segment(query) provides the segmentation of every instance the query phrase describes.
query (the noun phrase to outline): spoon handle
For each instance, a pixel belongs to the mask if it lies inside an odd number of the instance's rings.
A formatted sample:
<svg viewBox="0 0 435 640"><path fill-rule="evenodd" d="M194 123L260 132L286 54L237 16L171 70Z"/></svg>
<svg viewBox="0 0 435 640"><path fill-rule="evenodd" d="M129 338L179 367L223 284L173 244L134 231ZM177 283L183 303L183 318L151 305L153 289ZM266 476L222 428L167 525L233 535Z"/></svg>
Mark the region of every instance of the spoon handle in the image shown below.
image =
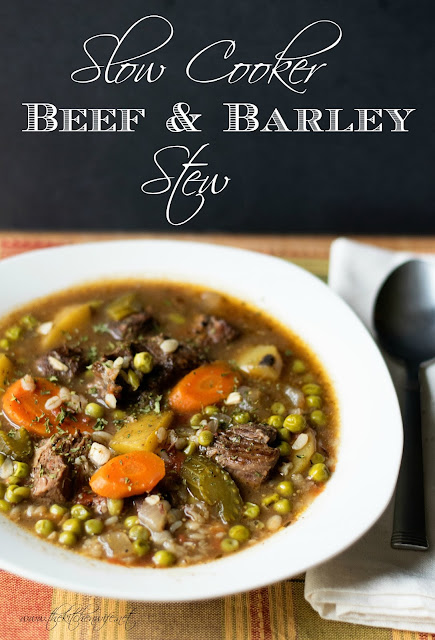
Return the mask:
<svg viewBox="0 0 435 640"><path fill-rule="evenodd" d="M396 489L393 530L391 541L391 546L395 549L424 551L429 548L426 534L422 451L420 391L418 373L408 371L405 402L403 415L404 431L404 443L402 461Z"/></svg>

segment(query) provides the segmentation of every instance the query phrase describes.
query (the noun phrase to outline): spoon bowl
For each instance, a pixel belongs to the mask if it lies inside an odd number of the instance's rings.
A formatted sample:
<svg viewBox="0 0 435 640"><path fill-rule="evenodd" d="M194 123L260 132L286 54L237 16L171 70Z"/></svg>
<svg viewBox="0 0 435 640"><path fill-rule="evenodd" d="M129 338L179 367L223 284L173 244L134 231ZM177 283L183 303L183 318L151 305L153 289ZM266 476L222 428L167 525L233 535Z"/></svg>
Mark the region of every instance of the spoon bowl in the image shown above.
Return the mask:
<svg viewBox="0 0 435 640"><path fill-rule="evenodd" d="M379 290L374 309L374 324L380 344L387 353L403 363L407 372L406 392L403 412L404 444L402 461L396 491L393 531L391 542L393 548L411 550L427 550L429 545L427 540L425 522L424 485L421 433L421 418L419 373L420 363L435 357L435 265L419 260L411 260L396 268L387 278Z"/></svg>
<svg viewBox="0 0 435 640"><path fill-rule="evenodd" d="M378 294L375 306L374 323L380 343L384 350L392 356L407 363L413 363L418 366L424 361L435 357L435 266L430 263L419 260L412 260L403 264L393 271L384 283Z"/></svg>

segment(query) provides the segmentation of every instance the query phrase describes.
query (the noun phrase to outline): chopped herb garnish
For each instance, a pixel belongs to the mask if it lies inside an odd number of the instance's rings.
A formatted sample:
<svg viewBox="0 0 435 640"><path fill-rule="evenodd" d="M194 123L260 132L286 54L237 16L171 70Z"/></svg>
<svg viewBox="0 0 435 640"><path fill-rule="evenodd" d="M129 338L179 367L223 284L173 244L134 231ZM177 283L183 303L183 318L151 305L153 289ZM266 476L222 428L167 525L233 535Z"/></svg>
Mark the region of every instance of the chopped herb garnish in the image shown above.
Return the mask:
<svg viewBox="0 0 435 640"><path fill-rule="evenodd" d="M66 417L66 411L64 407L61 407L61 409L58 415L57 416L56 421L60 424L62 424Z"/></svg>
<svg viewBox="0 0 435 640"><path fill-rule="evenodd" d="M109 328L107 323L99 323L101 324L97 324L93 325L93 331L96 333L100 333L100 334L109 332Z"/></svg>
<svg viewBox="0 0 435 640"><path fill-rule="evenodd" d="M96 422L93 428L98 431L100 430L104 430L106 425L108 424L108 421L106 419L102 418L97 418Z"/></svg>
<svg viewBox="0 0 435 640"><path fill-rule="evenodd" d="M98 358L98 354L97 347L94 345L92 345L89 349L87 353L87 358L93 363ZM89 368L91 367L86 367Z"/></svg>

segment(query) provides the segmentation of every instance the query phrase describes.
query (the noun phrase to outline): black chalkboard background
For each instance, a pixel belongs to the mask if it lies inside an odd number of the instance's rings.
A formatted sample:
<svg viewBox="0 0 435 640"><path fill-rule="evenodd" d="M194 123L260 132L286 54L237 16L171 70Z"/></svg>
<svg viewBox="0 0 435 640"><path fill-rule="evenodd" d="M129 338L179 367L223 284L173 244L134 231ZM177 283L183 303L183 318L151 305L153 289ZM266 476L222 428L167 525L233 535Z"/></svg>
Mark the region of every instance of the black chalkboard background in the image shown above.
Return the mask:
<svg viewBox="0 0 435 640"><path fill-rule="evenodd" d="M207 142L211 143L206 155L211 172L231 176L231 183L223 193L209 199L196 218L178 230L188 231L212 230L251 232L350 232L435 233L433 160L435 155L433 66L435 50L433 0L298 0L200 0L56 1L2 0L0 11L1 58L0 83L0 227L23 229L74 229L173 230L165 219L166 196L145 196L139 188L143 182L157 176L152 154L164 145L185 144L193 150ZM321 18L337 21L344 32L341 43L324 57L329 65L312 78L303 97L290 92L279 84L193 84L185 75L185 65L192 55L210 43L224 38L238 41L234 61L268 62L305 26ZM175 34L170 44L158 55L158 62L168 66L163 78L155 84L74 84L69 76L73 70L88 64L81 46L86 38L101 32L121 34L138 18L156 12L173 23ZM276 106L293 126L292 108L343 108L348 121L354 108L416 108L408 120L409 133L328 134L224 133L226 114L222 102L251 102L258 105L263 124ZM50 102L59 107L146 107L147 116L132 134L24 133L27 112L22 102ZM172 134L164 126L175 102L187 101L194 113L201 113L201 134ZM131 53L142 46L140 36L132 42ZM216 74L223 64L217 55L214 70ZM315 48L317 38L312 34L310 41Z"/></svg>

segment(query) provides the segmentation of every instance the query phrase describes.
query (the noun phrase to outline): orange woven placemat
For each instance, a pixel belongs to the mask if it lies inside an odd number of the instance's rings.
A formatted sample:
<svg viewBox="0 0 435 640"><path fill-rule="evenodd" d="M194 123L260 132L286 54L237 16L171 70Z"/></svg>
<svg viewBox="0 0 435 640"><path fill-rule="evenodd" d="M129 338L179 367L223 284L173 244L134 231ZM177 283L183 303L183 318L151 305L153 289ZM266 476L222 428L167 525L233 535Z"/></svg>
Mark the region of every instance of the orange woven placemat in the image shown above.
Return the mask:
<svg viewBox="0 0 435 640"><path fill-rule="evenodd" d="M305 601L303 595L303 579L290 580L258 590L216 600L197 603L167 604L151 604L91 597L49 587L20 578L0 570L0 640L283 640L435 640L435 635L372 628L322 620ZM331 238L256 236L201 236L194 238L257 250L290 259L324 278L327 272L327 257ZM0 233L0 257L4 258L24 251L67 243L103 239L102 235L82 234L64 234ZM394 248L425 251L435 251L435 239L409 239L387 238L376 242Z"/></svg>

